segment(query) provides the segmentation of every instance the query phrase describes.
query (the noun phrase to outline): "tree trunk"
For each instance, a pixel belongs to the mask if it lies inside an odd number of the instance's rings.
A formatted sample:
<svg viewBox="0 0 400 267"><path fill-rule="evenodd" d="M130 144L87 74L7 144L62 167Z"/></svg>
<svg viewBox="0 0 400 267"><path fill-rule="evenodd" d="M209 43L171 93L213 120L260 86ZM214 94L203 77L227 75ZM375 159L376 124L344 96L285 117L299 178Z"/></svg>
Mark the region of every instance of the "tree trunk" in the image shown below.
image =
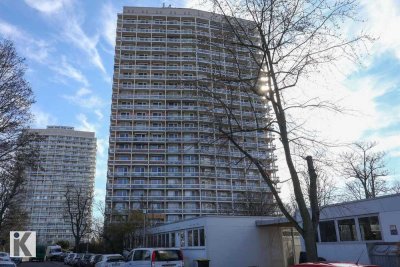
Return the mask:
<svg viewBox="0 0 400 267"><path fill-rule="evenodd" d="M75 252L78 253L79 253L79 249L80 251L79 246L80 242L80 238L76 237L75 240Z"/></svg>
<svg viewBox="0 0 400 267"><path fill-rule="evenodd" d="M306 251L307 259L308 262L317 262L318 260L318 256L316 240L316 233L313 228L312 225L303 225L304 233L303 237Z"/></svg>
<svg viewBox="0 0 400 267"><path fill-rule="evenodd" d="M312 156L307 156L306 159L308 168L309 180L309 198L311 210L312 220L312 226L314 230L314 233L317 227L319 222L320 212L319 208L320 203L319 202L318 195L317 182L318 176L314 167L313 160Z"/></svg>

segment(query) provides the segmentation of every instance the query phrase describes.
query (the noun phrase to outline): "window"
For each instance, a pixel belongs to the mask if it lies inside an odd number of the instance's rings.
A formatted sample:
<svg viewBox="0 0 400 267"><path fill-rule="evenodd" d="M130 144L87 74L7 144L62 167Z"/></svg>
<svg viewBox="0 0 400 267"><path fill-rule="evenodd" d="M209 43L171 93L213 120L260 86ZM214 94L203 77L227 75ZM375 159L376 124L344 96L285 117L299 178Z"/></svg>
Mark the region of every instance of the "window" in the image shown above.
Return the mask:
<svg viewBox="0 0 400 267"><path fill-rule="evenodd" d="M190 230L187 232L188 236L188 244L186 245L190 246L188 247L193 246L193 232L194 231Z"/></svg>
<svg viewBox="0 0 400 267"><path fill-rule="evenodd" d="M161 173L162 171L162 167L151 167L151 172L154 173Z"/></svg>
<svg viewBox="0 0 400 267"><path fill-rule="evenodd" d="M170 245L171 247L175 247L175 234L176 233L172 232L170 238L171 242Z"/></svg>
<svg viewBox="0 0 400 267"><path fill-rule="evenodd" d="M150 251L142 250L139 250L135 251L133 256L132 261L149 261L150 259Z"/></svg>
<svg viewBox="0 0 400 267"><path fill-rule="evenodd" d="M180 247L185 247L185 232L182 231L180 232L179 233Z"/></svg>
<svg viewBox="0 0 400 267"><path fill-rule="evenodd" d="M355 220L353 219L344 219L338 221L338 227L339 231L340 241L353 241L357 240L355 224Z"/></svg>
<svg viewBox="0 0 400 267"><path fill-rule="evenodd" d="M334 221L324 221L319 223L319 227L321 239L321 242L336 242L337 240L336 232L335 229L335 225Z"/></svg>
<svg viewBox="0 0 400 267"><path fill-rule="evenodd" d="M362 241L363 240L382 240L382 238L378 216L370 216L372 217L368 217L358 218L361 236Z"/></svg>
<svg viewBox="0 0 400 267"><path fill-rule="evenodd" d="M200 229L199 231L200 245L201 246L205 246L205 238L204 229Z"/></svg>
<svg viewBox="0 0 400 267"><path fill-rule="evenodd" d="M145 171L145 167L134 167L134 172L144 173Z"/></svg>
<svg viewBox="0 0 400 267"><path fill-rule="evenodd" d="M198 236L199 230L193 230L193 246L199 246L199 240Z"/></svg>

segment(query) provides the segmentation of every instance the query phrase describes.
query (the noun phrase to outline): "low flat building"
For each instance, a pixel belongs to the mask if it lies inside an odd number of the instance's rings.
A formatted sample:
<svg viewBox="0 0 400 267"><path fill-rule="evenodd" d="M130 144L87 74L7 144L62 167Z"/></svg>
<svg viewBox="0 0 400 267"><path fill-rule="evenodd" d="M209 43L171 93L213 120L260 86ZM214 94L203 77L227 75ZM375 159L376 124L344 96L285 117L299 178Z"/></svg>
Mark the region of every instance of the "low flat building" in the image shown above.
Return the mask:
<svg viewBox="0 0 400 267"><path fill-rule="evenodd" d="M286 242L281 237L293 233L290 228L256 227L256 220L270 221L274 221L275 217L220 216L204 216L166 224L151 229L147 245L150 247L180 247L183 252L186 267L196 267L198 259L208 259L211 267L221 267L225 266L234 267L270 267L283 266L284 253ZM297 244L300 248L300 242L298 238ZM293 241L290 237L290 243Z"/></svg>
<svg viewBox="0 0 400 267"><path fill-rule="evenodd" d="M400 266L400 236L399 232L400 224L400 194L395 194L375 198L335 204L326 206L321 209L320 221L318 231L318 255L329 261L352 262L358 262L361 264L376 264L382 267ZM288 222L284 219L279 222L272 222L269 220L261 220L257 221L257 226L262 227L287 227ZM302 244L303 249L304 251L304 244Z"/></svg>
<svg viewBox="0 0 400 267"><path fill-rule="evenodd" d="M292 225L285 218L275 217L205 216L166 224L150 229L147 241L147 247L179 247L183 250L186 267L196 267L196 259L206 259L210 261L210 267L287 267L298 262L300 253L304 248L301 237ZM321 217L318 232L318 255L329 261L344 262L358 262L362 264L376 264L382 267L400 266L400 194L397 194L370 199L337 204L324 207L321 212Z"/></svg>

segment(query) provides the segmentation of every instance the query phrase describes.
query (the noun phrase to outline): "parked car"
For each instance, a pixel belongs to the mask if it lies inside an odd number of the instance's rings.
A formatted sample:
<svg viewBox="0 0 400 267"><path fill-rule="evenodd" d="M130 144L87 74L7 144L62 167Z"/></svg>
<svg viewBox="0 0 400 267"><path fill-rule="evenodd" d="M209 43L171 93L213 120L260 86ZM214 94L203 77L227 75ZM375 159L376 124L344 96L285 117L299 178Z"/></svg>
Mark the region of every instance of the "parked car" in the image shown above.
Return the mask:
<svg viewBox="0 0 400 267"><path fill-rule="evenodd" d="M125 266L125 261L122 255L118 254L108 254L104 255L101 255L101 257L97 263L95 263L95 267L110 267L121 266Z"/></svg>
<svg viewBox="0 0 400 267"><path fill-rule="evenodd" d="M294 265L291 267L380 267L376 265L364 265L356 263L343 263L325 262L318 262L316 263L303 263Z"/></svg>
<svg viewBox="0 0 400 267"><path fill-rule="evenodd" d="M60 255L58 258L58 261L63 262L64 262L65 258L70 254L73 252L71 252L67 251L69 252L64 252L61 254Z"/></svg>
<svg viewBox="0 0 400 267"><path fill-rule="evenodd" d="M129 256L125 266L134 267L161 267L165 265L167 261L169 267L183 267L184 265L183 259L183 255L181 250L177 248L141 248L132 250Z"/></svg>
<svg viewBox="0 0 400 267"><path fill-rule="evenodd" d="M89 253L85 254L84 255L78 262L77 265L79 267L91 267L90 262L91 257L95 254Z"/></svg>
<svg viewBox="0 0 400 267"><path fill-rule="evenodd" d="M11 261L9 254L10 253L4 252L0 252L0 261Z"/></svg>
<svg viewBox="0 0 400 267"><path fill-rule="evenodd" d="M57 245L51 245L53 246L48 246L46 250L45 261L48 261L57 260L57 259L62 253L61 246Z"/></svg>
<svg viewBox="0 0 400 267"><path fill-rule="evenodd" d="M70 253L64 260L64 264L65 264L69 265L73 259L77 256L77 253Z"/></svg>
<svg viewBox="0 0 400 267"><path fill-rule="evenodd" d="M16 267L16 264L10 260L9 261L5 260L0 260L0 266L3 267Z"/></svg>
<svg viewBox="0 0 400 267"><path fill-rule="evenodd" d="M94 267L96 263L100 261L102 257L102 255L101 254L97 254L97 255L92 256L90 260L90 267Z"/></svg>
<svg viewBox="0 0 400 267"><path fill-rule="evenodd" d="M22 258L20 257L11 257L11 261L15 263L17 265L21 263L22 262Z"/></svg>
<svg viewBox="0 0 400 267"><path fill-rule="evenodd" d="M82 253L78 253L70 262L69 264L72 266L76 267L78 266L78 262L83 258L84 254Z"/></svg>

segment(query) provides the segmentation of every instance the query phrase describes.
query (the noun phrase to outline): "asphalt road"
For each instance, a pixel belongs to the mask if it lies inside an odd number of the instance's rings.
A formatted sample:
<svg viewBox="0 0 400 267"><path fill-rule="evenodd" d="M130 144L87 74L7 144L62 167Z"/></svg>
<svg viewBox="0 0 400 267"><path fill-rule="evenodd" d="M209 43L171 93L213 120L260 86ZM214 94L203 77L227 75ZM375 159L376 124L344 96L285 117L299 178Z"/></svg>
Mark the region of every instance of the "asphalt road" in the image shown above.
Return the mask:
<svg viewBox="0 0 400 267"><path fill-rule="evenodd" d="M64 267L67 265L65 265L61 262L24 262L20 264L19 263L18 267L55 267L64 266Z"/></svg>

